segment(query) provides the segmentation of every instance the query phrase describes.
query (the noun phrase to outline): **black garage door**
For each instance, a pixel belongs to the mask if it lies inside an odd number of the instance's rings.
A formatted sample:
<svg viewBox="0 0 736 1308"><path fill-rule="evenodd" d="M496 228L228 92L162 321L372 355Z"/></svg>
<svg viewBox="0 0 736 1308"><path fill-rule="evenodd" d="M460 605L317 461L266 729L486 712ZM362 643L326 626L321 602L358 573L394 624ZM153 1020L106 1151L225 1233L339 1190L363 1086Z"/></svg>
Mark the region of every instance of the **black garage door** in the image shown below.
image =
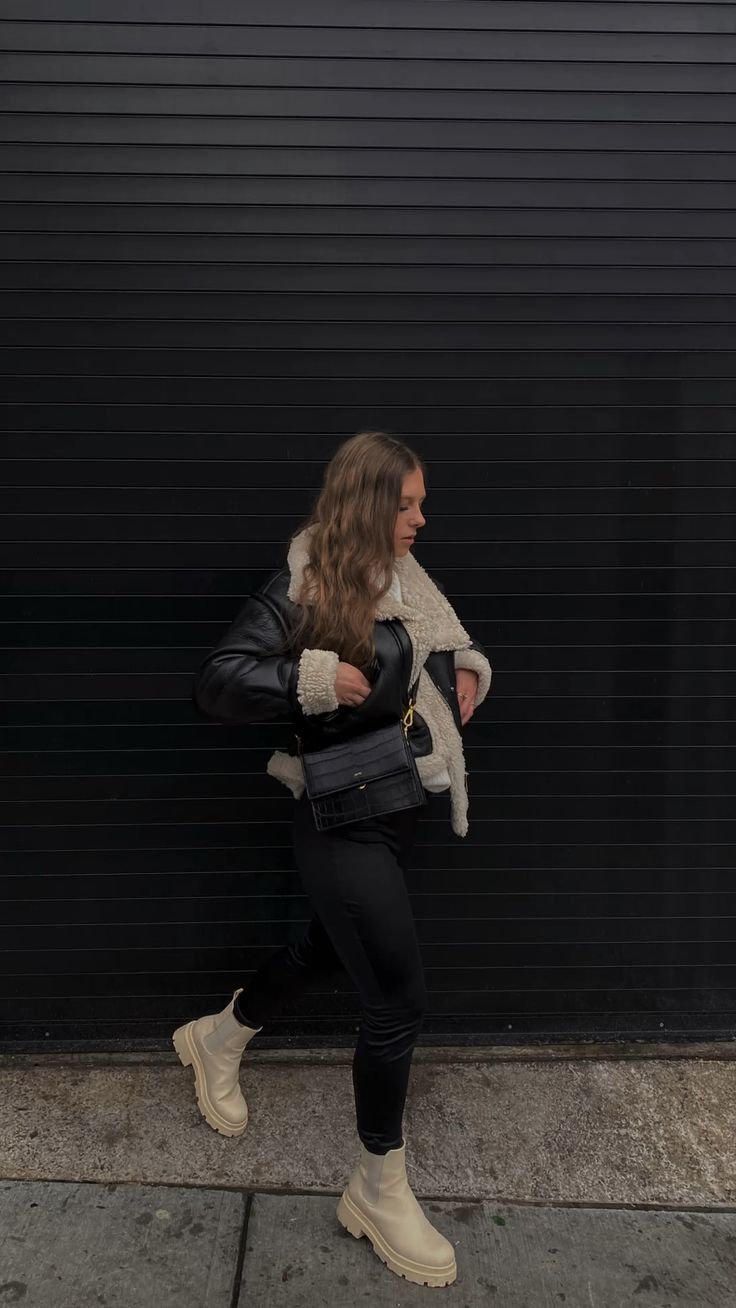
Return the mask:
<svg viewBox="0 0 736 1308"><path fill-rule="evenodd" d="M236 0L2 0L3 323L2 574L2 1039L11 1042L160 1043L183 1017L214 1009L279 944L300 932L309 912L289 856L291 795L264 772L268 752L288 739L283 724L230 728L200 718L189 699L193 671L254 587L277 565L337 443L362 427L383 427L407 439L430 463L428 522L418 558L438 575L495 666L494 691L465 734L472 783L469 838L424 824L410 883L433 1003L423 1039L443 1043L732 1035L736 998L734 843L734 388L736 8L722 3L485 3L438 0L273 0L267 7ZM346 977L264 1031L264 1043L352 1043L359 1009Z"/></svg>

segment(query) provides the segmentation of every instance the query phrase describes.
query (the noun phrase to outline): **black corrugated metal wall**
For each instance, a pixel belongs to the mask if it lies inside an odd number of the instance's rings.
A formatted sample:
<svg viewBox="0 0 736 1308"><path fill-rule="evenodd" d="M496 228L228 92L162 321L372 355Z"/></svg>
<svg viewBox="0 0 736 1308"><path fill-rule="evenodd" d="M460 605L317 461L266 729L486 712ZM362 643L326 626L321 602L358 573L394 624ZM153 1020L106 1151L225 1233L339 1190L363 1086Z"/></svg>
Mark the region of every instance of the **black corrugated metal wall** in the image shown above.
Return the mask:
<svg viewBox="0 0 736 1308"><path fill-rule="evenodd" d="M493 693L465 733L471 777L470 837L424 826L410 883L433 1000L423 1037L436 1042L731 1035L736 1004L734 841L734 387L736 8L716 3L288 2L164 0L2 0L3 323L2 658L2 1038L8 1041L164 1041L177 1021L213 1007L308 916L289 850L291 795L264 773L268 752L287 738L281 724L228 728L199 718L189 700L192 672L253 588L276 566L337 442L363 427L384 427L407 439L430 463L428 521L417 556L444 581L466 625L486 644L495 672ZM346 977L260 1037L310 1043L353 1041L359 1008Z"/></svg>

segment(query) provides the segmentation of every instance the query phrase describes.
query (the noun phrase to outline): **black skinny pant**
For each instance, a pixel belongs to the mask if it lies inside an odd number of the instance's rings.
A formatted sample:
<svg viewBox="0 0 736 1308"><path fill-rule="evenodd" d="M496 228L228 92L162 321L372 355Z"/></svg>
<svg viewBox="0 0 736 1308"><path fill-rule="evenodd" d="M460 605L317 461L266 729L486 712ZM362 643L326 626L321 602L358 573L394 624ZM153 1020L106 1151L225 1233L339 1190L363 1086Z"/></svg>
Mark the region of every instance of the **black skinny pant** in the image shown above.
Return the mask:
<svg viewBox="0 0 736 1308"><path fill-rule="evenodd" d="M425 980L413 915L404 876L420 813L449 813L449 796L445 793L428 795L429 805L412 808L327 831L317 831L306 792L296 803L292 837L294 857L314 914L302 938L287 944L265 961L236 1002L235 1016L250 1026L262 1026L294 1001L309 987L330 977L343 965L360 996L362 1015L352 1066L358 1136L371 1152L384 1153L403 1144L402 1121L413 1051L427 1006Z"/></svg>

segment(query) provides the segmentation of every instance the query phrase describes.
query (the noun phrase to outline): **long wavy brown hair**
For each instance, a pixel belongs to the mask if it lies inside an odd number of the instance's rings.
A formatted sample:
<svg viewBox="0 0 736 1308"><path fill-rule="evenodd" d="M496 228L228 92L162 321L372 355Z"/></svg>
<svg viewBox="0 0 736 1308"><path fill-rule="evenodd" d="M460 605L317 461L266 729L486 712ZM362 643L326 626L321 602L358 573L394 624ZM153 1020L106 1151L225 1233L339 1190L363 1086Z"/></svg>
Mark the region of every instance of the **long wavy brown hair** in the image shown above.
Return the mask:
<svg viewBox="0 0 736 1308"><path fill-rule="evenodd" d="M365 671L376 656L373 636L376 602L390 587L394 560L394 535L404 477L418 468L427 477L422 459L400 439L382 431L362 431L341 443L324 470L322 486L309 515L291 537L311 527L304 573L304 594L289 632L289 646L294 655L307 647L335 650L341 659Z"/></svg>

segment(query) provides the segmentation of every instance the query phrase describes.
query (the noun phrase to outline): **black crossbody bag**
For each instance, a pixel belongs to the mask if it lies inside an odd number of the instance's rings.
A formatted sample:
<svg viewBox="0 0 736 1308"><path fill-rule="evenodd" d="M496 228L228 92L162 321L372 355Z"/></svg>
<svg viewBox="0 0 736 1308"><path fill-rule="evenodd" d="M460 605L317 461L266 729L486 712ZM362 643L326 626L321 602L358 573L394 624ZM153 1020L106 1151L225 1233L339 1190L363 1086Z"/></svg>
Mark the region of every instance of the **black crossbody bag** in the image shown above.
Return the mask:
<svg viewBox="0 0 736 1308"><path fill-rule="evenodd" d="M408 737L413 719L418 678L408 695L407 708L399 719L382 727L317 750L303 751L300 738L296 737L305 777L306 791L312 807L316 827L322 831L367 818L425 804L427 799ZM404 650L397 638L401 651L403 667Z"/></svg>

